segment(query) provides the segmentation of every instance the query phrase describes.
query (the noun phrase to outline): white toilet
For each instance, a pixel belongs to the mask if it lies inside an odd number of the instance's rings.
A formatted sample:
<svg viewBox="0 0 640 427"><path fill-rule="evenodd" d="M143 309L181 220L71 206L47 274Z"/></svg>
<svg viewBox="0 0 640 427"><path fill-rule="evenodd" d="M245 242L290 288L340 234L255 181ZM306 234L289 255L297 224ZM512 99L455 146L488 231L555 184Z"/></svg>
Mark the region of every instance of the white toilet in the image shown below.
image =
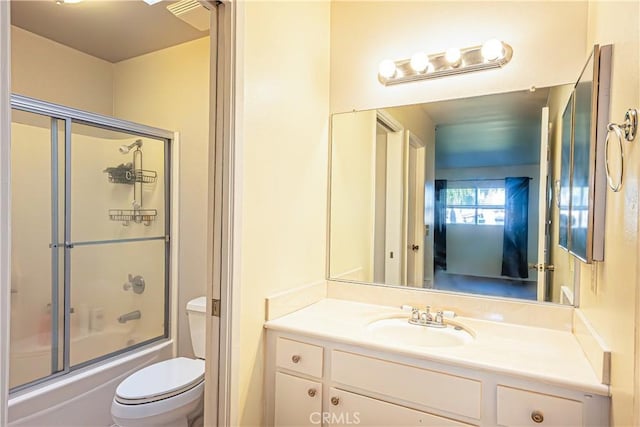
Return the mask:
<svg viewBox="0 0 640 427"><path fill-rule="evenodd" d="M205 346L205 321L206 297L199 297L188 302L187 309L192 345L196 359L179 357L153 364L133 373L120 383L116 390L111 409L111 414L114 421L119 427L160 426L185 427L200 423L203 409L204 378L205 364L204 360Z"/></svg>

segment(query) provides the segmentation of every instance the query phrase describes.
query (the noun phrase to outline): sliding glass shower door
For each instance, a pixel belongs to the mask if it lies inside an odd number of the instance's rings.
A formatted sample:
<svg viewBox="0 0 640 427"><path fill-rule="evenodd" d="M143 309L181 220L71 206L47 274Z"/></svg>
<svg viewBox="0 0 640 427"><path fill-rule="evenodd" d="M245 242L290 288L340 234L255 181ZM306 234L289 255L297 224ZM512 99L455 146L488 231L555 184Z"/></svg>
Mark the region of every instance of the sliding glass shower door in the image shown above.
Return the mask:
<svg viewBox="0 0 640 427"><path fill-rule="evenodd" d="M10 388L15 391L53 376L59 376L97 361L168 336L169 242L169 182L171 133L161 130L20 97L14 96L12 132L12 280L10 362Z"/></svg>
<svg viewBox="0 0 640 427"><path fill-rule="evenodd" d="M62 300L61 288L56 285L63 282L63 250L53 245L64 233L64 193L57 200L53 196L59 187L64 188L64 177L59 174L59 158L64 159L64 121L35 113L13 110L11 131L12 137L11 157L12 163L12 248L10 366L9 384L11 388L46 377L63 369L62 358L63 317L57 303Z"/></svg>

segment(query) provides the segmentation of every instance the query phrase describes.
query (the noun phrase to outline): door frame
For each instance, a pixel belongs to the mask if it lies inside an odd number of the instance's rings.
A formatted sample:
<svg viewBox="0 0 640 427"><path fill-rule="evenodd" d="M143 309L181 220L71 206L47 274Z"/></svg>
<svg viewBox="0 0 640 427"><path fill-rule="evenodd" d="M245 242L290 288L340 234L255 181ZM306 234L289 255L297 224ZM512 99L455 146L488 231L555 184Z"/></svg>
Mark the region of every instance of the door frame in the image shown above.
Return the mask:
<svg viewBox="0 0 640 427"><path fill-rule="evenodd" d="M9 340L10 300L10 290L11 266L10 262L11 234L10 175L10 134L11 112L10 99L11 87L10 72L11 68L10 15L10 1L0 1L0 237L0 289L0 425L6 425L7 421Z"/></svg>
<svg viewBox="0 0 640 427"><path fill-rule="evenodd" d="M424 243L425 234L424 213L424 185L426 177L426 169L425 165L426 153L426 144L413 133L409 130L405 130L408 139L406 160L407 164L406 171L407 175L406 196L406 208L407 212L406 231L407 238L406 247L406 267L407 286L424 288L424 255L426 249ZM415 163L415 175L412 182L410 173L411 149L414 149L416 154ZM411 218L410 209L410 201L412 197L414 200L414 213L413 236L409 236L412 225L409 220ZM421 261L417 263L413 263L413 272L410 272L409 263L409 258L414 256ZM409 284L409 276L420 277L419 285ZM412 242L417 243L422 250L414 251L408 247Z"/></svg>
<svg viewBox="0 0 640 427"><path fill-rule="evenodd" d="M385 222L389 221L389 210L388 206L389 200L389 135L398 134L400 141L400 167L402 168L400 180L403 185L406 180L406 150L404 146L405 141L404 128L402 124L393 117L390 113L382 109L376 111L376 126L380 125L387 131L386 154L386 161L387 163L385 181L386 181L386 189L385 204L387 204L385 216ZM398 255L400 258L400 276L397 281L396 285L406 284L406 267L404 264L404 260L406 252L406 235L405 231L406 215L406 208L403 203L401 214L399 234L401 233L401 241L399 245ZM391 240L389 234L389 227L385 226L385 278L384 282L388 284L392 281L388 279L389 271L391 270L388 259L388 245ZM406 188L403 187L401 196L405 199ZM375 228L371 231L375 234ZM374 259L373 253L370 259Z"/></svg>
<svg viewBox="0 0 640 427"><path fill-rule="evenodd" d="M235 98L236 88L236 20L238 5L233 0L208 1L206 6L210 11L210 98L208 202L209 221L207 225L207 304L205 374L204 426L237 425L237 399L232 387L233 379L237 378L237 364L232 363L232 351L237 341L239 302L234 296L240 290L232 288L238 274L234 269L239 258L239 248L235 245L237 230L234 218L237 200L235 192L236 164L235 126L236 106ZM219 300L219 313L214 313L213 300Z"/></svg>
<svg viewBox="0 0 640 427"><path fill-rule="evenodd" d="M545 301L545 286L546 278L548 233L547 218L548 211L547 202L547 185L549 166L548 148L549 142L549 106L544 106L541 111L540 156L540 170L538 183L539 187L538 202L538 236L537 259L537 301Z"/></svg>
<svg viewBox="0 0 640 427"><path fill-rule="evenodd" d="M223 26L223 37L215 37L216 46L222 46L222 62L216 57L211 59L217 73L211 73L213 81L217 79L222 89L215 92L216 86L212 85L212 94L217 94L211 101L214 106L222 105L221 109L215 109L215 126L210 126L210 141L217 148L210 151L210 161L222 163L216 187L225 192L218 193L211 189L209 193L210 230L209 249L217 248L217 254L228 254L223 265L219 262L214 264L214 252L209 252L210 275L211 285L216 284L221 300L219 364L210 364L206 373L209 395L217 401L217 419L207 425L232 425L235 417L231 389L232 368L230 354L232 346L231 328L232 322L237 316L231 316L232 294L233 238L233 211L234 143L233 130L235 54L235 1L210 2L217 6L217 13L212 13ZM0 236L0 335L0 426L7 423L9 339L10 299L10 254L11 240L10 167L11 79L10 2L0 1ZM213 287L207 286L207 297L213 296ZM211 320L207 321L207 331L211 331ZM207 344L207 353L210 354L211 346Z"/></svg>

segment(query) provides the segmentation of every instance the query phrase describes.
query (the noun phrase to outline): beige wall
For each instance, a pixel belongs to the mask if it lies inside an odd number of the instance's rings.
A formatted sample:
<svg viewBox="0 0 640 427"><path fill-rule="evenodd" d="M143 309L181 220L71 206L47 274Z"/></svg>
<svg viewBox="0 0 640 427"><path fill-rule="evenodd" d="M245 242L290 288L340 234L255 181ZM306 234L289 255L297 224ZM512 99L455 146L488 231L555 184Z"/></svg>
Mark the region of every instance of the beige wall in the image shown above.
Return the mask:
<svg viewBox="0 0 640 427"><path fill-rule="evenodd" d="M238 392L231 398L238 402L239 426L264 426L264 397L263 393L265 297L286 289L321 280L325 277L327 164L328 158L329 78L329 2L247 2L238 4L238 110L236 133L239 147L238 162L240 167L238 187L241 209L237 214L240 230L240 276L234 283L240 299L239 341L236 355L239 365Z"/></svg>
<svg viewBox="0 0 640 427"><path fill-rule="evenodd" d="M636 303L638 278L638 200L640 169L640 153L636 143L625 145L625 179L623 188L619 193L607 192L605 252L605 262L591 265L581 264L580 297L581 308L612 350L612 426L626 426L637 425L638 419L634 419L634 403L640 396L634 396L635 385L638 381L638 371L634 370L638 357L634 342L638 316ZM604 2L589 2L589 23L587 37L588 45L614 43L613 54L610 112L610 121L621 122L627 109L640 107L640 55L640 6L638 2Z"/></svg>
<svg viewBox="0 0 640 427"><path fill-rule="evenodd" d="M114 67L114 115L120 118L180 132L179 155L179 187L173 190L179 195L179 230L180 246L178 256L179 273L178 284L178 351L180 355L193 356L186 312L186 304L191 299L206 294L206 250L208 159L209 100L209 36L200 39L117 63Z"/></svg>
<svg viewBox="0 0 640 427"><path fill-rule="evenodd" d="M333 116L331 124L331 221L330 225L331 235L329 252L330 256L329 277L369 282L373 281L374 243L376 152L376 110L347 113Z"/></svg>
<svg viewBox="0 0 640 427"><path fill-rule="evenodd" d="M332 3L331 28L331 112L340 112L410 104L526 89L531 86L544 87L574 81L584 61L587 3L583 2L514 2L388 1L337 1ZM422 82L384 87L377 79L378 63L386 58L397 59L408 58L417 51L440 52L453 45L464 47L479 45L488 38L501 38L514 48L513 60L502 69Z"/></svg>
<svg viewBox="0 0 640 427"><path fill-rule="evenodd" d="M12 48L11 54L12 76L12 92L19 94L92 112L108 115L113 115L113 64L52 41L17 27L11 26Z"/></svg>

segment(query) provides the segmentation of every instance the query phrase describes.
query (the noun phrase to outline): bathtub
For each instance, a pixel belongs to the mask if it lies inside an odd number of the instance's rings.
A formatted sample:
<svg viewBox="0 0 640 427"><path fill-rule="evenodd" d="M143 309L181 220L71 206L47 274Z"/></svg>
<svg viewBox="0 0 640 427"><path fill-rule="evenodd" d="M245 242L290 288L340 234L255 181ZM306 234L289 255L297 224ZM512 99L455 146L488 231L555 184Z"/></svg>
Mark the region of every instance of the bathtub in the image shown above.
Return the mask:
<svg viewBox="0 0 640 427"><path fill-rule="evenodd" d="M32 336L12 342L10 349L10 375L9 384L10 388L48 376L51 371L51 347L49 341L51 335L43 334ZM123 349L140 341L137 337L133 336L128 328L113 328L97 332L72 335L70 359L71 366L75 366L89 360Z"/></svg>
<svg viewBox="0 0 640 427"><path fill-rule="evenodd" d="M27 426L34 427L107 427L113 424L110 414L111 402L118 384L129 375L147 365L171 358L173 349L173 341L164 340L95 364L10 396L8 401L9 413L9 427ZM73 343L79 346L88 345L87 350L97 351L95 346L105 345L106 339L117 340L120 334L107 330L100 333L74 339ZM36 347L22 347L32 349L27 354L19 352L20 348L16 348L16 352L12 354L11 363L22 363L26 366L17 366L17 369L27 369L27 364L43 356L49 364L50 353L45 350L38 351Z"/></svg>

